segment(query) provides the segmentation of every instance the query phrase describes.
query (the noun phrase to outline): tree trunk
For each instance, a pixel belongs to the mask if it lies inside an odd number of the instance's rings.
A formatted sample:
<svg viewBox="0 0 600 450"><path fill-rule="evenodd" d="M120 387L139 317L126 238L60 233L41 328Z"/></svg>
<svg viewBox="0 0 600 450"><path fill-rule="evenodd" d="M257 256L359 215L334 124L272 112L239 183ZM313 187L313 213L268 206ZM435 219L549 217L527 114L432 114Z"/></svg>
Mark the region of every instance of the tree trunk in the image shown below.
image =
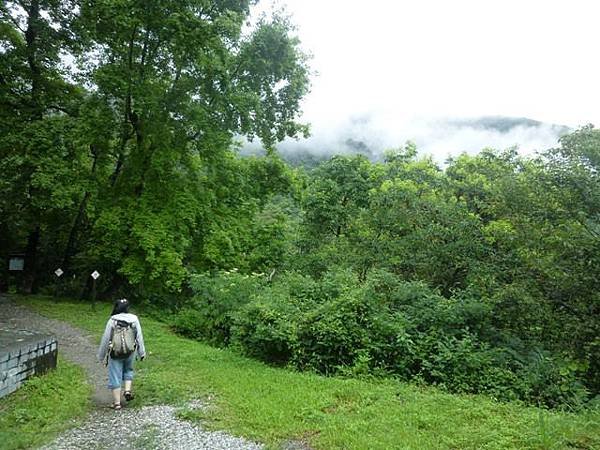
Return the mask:
<svg viewBox="0 0 600 450"><path fill-rule="evenodd" d="M38 26L40 19L40 13L39 0L32 0L28 11L27 29L25 33L27 62L29 67L31 79L31 108L32 117L35 121L41 119L43 114L43 108L41 102L41 89L42 79L41 68L38 62L37 54L38 50L37 42L38 38Z"/></svg>
<svg viewBox="0 0 600 450"><path fill-rule="evenodd" d="M65 272L68 271L70 264L71 257L73 256L75 248L77 234L83 218L90 195L90 193L87 189L80 203L78 211L70 231L68 240L63 255L62 267ZM90 145L90 149L93 156L93 162L91 170L91 177L94 178L96 173L98 153L94 145Z"/></svg>
<svg viewBox="0 0 600 450"><path fill-rule="evenodd" d="M27 14L27 28L25 32L27 63L29 67L31 79L31 89L30 93L31 101L31 120L41 120L43 116L43 110L41 102L41 82L42 80L41 69L37 59L37 51L38 29L40 18L40 9L39 0L31 0ZM34 290L36 274L38 245L40 237L40 227L38 222L28 236L25 257L25 264L21 290L25 293L32 293Z"/></svg>
<svg viewBox="0 0 600 450"><path fill-rule="evenodd" d="M40 229L39 225L34 228L34 230L29 234L25 254L24 275L21 289L23 293L30 294L35 292L37 265L37 253L40 236Z"/></svg>

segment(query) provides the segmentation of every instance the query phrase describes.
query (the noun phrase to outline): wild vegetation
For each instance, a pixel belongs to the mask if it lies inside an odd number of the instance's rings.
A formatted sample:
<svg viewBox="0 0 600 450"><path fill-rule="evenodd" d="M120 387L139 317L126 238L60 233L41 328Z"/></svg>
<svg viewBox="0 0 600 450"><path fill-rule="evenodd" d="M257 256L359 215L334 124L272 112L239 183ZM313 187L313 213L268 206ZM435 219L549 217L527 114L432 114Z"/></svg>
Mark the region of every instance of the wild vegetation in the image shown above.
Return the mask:
<svg viewBox="0 0 600 450"><path fill-rule="evenodd" d="M31 378L16 392L0 400L0 437L2 441L2 448L8 450L30 448L36 448L50 440L60 432L79 423L91 407L90 402L90 387L86 382L83 370L75 365L60 358L56 370L50 372L44 376Z"/></svg>
<svg viewBox="0 0 600 450"><path fill-rule="evenodd" d="M223 430L264 443L267 449L279 449L291 440L300 441L315 449L387 450L392 449L548 449L576 448L593 450L600 445L600 423L597 411L583 411L576 414L495 401L483 395L449 394L433 387L410 384L391 379L330 377L272 367L228 349L222 349L175 335L165 324L144 316L142 321L150 355L136 366L136 397L130 408L167 403L178 407L179 416L210 429ZM41 377L27 391L27 403L21 398L0 399L0 434L18 424L17 420L36 418L36 426L52 423L54 431L57 422L77 409L71 405L68 409L61 403L53 406L62 410L50 418L48 412L31 411L38 405L50 406L48 392L59 393L63 401L86 403L74 390L60 388L65 381L72 383L76 380L57 377ZM110 303L99 303L95 310L79 301L28 295L19 301L46 316L70 322L96 335L98 341L111 307ZM51 437L44 433L22 433L18 442L23 447ZM187 409L184 405L191 399L199 399L212 406L207 410Z"/></svg>
<svg viewBox="0 0 600 450"><path fill-rule="evenodd" d="M6 1L0 7L0 237L4 289L9 279L23 292L46 291L92 298L122 295L168 314L170 323L179 333L238 350L267 362L327 374L387 376L439 385L453 392L485 392L497 398L574 409L598 402L600 387L600 225L600 132L589 125L563 137L558 147L528 158L513 149L458 156L441 167L410 144L388 152L384 161L373 162L362 156L336 156L311 169L289 166L278 157L275 144L287 136L301 136L309 130L295 120L301 99L308 89L309 67L286 17L265 18L246 30L250 1L74 1ZM263 157L239 157L238 137L260 138L267 152ZM9 254L25 254L25 273L18 280L7 272ZM89 274L96 269L101 275L93 290ZM65 274L58 280L53 273L59 266Z"/></svg>
<svg viewBox="0 0 600 450"><path fill-rule="evenodd" d="M372 163L360 156L333 158L307 175L306 188L301 188L296 209L288 208L286 218L262 248L263 265L239 258L236 267L190 275L192 297L179 303L172 325L181 333L220 345L231 345L261 360L329 374L379 374L426 381L456 392L487 392L500 399L521 399L531 403L578 408L597 395L599 386L597 359L599 340L597 273L596 173L591 161L600 144L598 132L586 128L563 138L562 147L535 158L523 158L514 151L498 152L486 150L475 156L460 155L442 170L429 160L416 158L412 146L390 153L385 163ZM283 202L281 195L272 201Z"/></svg>

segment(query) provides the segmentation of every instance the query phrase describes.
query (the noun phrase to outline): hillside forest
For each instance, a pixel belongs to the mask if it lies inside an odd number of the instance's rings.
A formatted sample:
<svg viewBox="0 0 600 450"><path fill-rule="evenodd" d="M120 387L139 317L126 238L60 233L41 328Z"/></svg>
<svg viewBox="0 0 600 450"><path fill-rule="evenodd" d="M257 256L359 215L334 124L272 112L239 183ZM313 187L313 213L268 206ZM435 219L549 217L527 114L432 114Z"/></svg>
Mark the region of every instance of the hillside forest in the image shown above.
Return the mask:
<svg viewBox="0 0 600 450"><path fill-rule="evenodd" d="M276 144L286 138L307 136L308 125L298 122L300 102L309 89L310 67L288 18L276 14L249 24L251 0L13 0L0 4L0 289L55 294L88 300L126 296L150 312L160 313L177 332L278 365L330 375L390 377L436 385L452 392L485 393L495 398L568 409L580 409L600 401L600 132L588 125L563 136L555 148L524 157L515 149L484 149L476 155L461 154L442 165L420 155L412 142L386 152L384 160L372 161L362 155L336 155L313 167L291 166L277 154ZM265 150L263 156L240 156L241 139L259 139ZM24 272L9 272L9 257L23 254ZM89 275L98 270L97 282Z"/></svg>

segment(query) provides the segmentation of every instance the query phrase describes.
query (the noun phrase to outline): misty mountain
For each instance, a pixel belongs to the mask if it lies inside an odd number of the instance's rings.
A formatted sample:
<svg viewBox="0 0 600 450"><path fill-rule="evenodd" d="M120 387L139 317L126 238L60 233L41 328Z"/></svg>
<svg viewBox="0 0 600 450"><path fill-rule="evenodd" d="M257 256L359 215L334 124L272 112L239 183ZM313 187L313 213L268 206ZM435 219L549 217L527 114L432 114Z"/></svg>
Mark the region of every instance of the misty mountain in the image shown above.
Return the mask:
<svg viewBox="0 0 600 450"><path fill-rule="evenodd" d="M464 152L474 154L485 148L504 149L515 146L524 154L542 151L557 145L560 136L570 131L569 127L563 125L551 124L527 118L496 116L486 116L471 118L415 119L399 121L393 117L378 114L351 117L334 125L326 126L314 124L311 137L303 140L287 140L278 145L278 151L290 165L312 167L336 154L363 154L372 161L381 161L385 150L402 146L409 140L415 142L420 153L430 155L440 163L451 157ZM261 150L257 143L245 145L242 154L260 154Z"/></svg>
<svg viewBox="0 0 600 450"><path fill-rule="evenodd" d="M494 130L503 133L507 133L518 127L531 128L536 128L543 127L548 125L555 130L560 135L570 132L570 128L564 125L548 124L535 120L526 118L519 118L499 116L485 116L480 118L470 119L460 119L448 120L448 123L460 127L469 127L477 129L490 130Z"/></svg>

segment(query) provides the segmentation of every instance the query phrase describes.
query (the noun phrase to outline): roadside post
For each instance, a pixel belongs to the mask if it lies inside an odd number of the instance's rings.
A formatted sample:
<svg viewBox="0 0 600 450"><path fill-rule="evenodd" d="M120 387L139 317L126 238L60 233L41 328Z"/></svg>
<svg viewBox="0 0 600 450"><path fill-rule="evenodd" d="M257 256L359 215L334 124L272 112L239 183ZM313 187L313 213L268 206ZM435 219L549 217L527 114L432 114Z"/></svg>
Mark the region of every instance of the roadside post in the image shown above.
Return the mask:
<svg viewBox="0 0 600 450"><path fill-rule="evenodd" d="M62 278L61 278L64 273L64 272L61 268L57 268L54 272L56 276L55 293L55 302L57 302L60 291L60 282Z"/></svg>
<svg viewBox="0 0 600 450"><path fill-rule="evenodd" d="M95 312L96 292L97 294L96 287L96 280L100 277L100 273L98 271L94 270L94 272L92 272L91 276L93 280L92 281L92 308Z"/></svg>

